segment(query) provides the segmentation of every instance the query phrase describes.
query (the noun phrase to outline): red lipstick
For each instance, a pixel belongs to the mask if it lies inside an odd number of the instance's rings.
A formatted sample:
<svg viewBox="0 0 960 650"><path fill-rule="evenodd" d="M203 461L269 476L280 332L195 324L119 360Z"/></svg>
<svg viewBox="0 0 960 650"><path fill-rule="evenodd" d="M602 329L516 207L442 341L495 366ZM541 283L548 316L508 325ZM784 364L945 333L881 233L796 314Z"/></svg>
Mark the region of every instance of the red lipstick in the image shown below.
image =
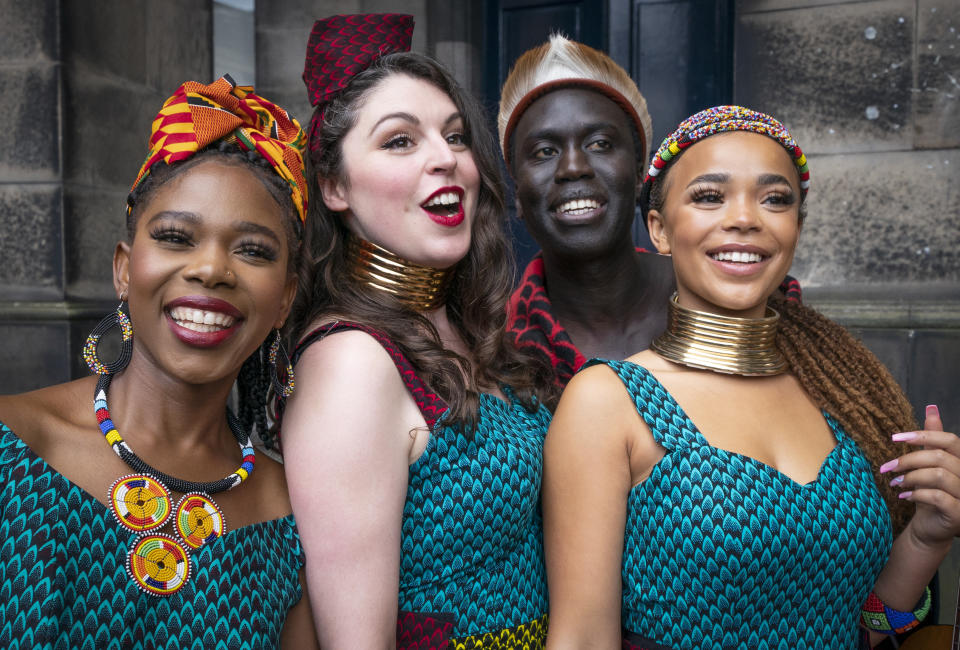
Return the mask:
<svg viewBox="0 0 960 650"><path fill-rule="evenodd" d="M463 206L464 189L458 186L448 186L440 188L434 192L420 205L430 219L442 226L453 227L463 223L465 216ZM444 202L438 201L438 197L442 199L444 194L455 195L455 203L450 201L448 196ZM457 210L451 214L447 213L452 209Z"/></svg>
<svg viewBox="0 0 960 650"><path fill-rule="evenodd" d="M165 314L172 332L182 342L193 347L210 348L219 345L236 333L243 319L240 311L230 303L220 299L201 295L185 296L173 300L165 306Z"/></svg>

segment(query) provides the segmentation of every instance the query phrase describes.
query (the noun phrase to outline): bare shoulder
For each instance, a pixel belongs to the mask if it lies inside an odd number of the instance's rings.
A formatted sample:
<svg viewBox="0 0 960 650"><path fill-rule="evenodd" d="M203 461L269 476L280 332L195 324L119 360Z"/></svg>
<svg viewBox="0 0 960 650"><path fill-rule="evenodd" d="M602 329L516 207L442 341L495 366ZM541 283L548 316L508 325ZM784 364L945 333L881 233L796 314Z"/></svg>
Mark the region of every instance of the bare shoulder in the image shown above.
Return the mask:
<svg viewBox="0 0 960 650"><path fill-rule="evenodd" d="M93 413L93 402L95 378L90 377L14 395L0 396L0 421L11 430L41 457L44 449L71 437L78 428L90 423Z"/></svg>
<svg viewBox="0 0 960 650"><path fill-rule="evenodd" d="M328 334L308 347L302 354L297 364L296 370L298 377L307 375L314 377L334 374L339 377L357 375L368 377L384 374L397 376L396 366L385 348L371 335L360 330L350 329Z"/></svg>
<svg viewBox="0 0 960 650"><path fill-rule="evenodd" d="M305 400L317 407L318 399L328 403L343 400L365 400L382 404L402 399L408 392L395 363L385 348L372 336L363 331L350 329L332 333L311 345L303 352L295 368L297 385L294 395L290 398L288 408L302 408Z"/></svg>
<svg viewBox="0 0 960 650"><path fill-rule="evenodd" d="M645 478L654 464L664 455L665 451L658 443L641 415L627 387L615 371L607 365L596 365L582 370L573 378L564 391L549 431L545 448L552 456L565 450L575 450L582 459L584 452L596 453L606 449L613 453L615 458L624 458L629 464L630 485L634 485ZM647 359L646 353L640 353L629 360L635 363ZM584 449L584 440L589 440L589 447Z"/></svg>
<svg viewBox="0 0 960 650"><path fill-rule="evenodd" d="M614 370L605 364L596 364L578 372L567 385L562 393L561 404L565 401L580 405L594 405L609 404L611 400L623 394L623 386L622 382Z"/></svg>
<svg viewBox="0 0 960 650"><path fill-rule="evenodd" d="M410 430L425 426L425 422L389 353L376 339L363 331L350 329L329 334L306 348L295 367L297 386L284 414L283 433L285 444L292 441L299 446L309 439L310 449L321 443L329 450L329 444L359 444L363 439L383 441L381 436L394 432L403 447L409 448L413 439L409 434Z"/></svg>
<svg viewBox="0 0 960 650"><path fill-rule="evenodd" d="M567 432L577 432L585 429L596 432L597 436L615 435L622 432L624 423L628 422L635 411L623 384L618 376L610 367L600 364L582 370L573 377L564 390L550 428L551 435L565 436Z"/></svg>

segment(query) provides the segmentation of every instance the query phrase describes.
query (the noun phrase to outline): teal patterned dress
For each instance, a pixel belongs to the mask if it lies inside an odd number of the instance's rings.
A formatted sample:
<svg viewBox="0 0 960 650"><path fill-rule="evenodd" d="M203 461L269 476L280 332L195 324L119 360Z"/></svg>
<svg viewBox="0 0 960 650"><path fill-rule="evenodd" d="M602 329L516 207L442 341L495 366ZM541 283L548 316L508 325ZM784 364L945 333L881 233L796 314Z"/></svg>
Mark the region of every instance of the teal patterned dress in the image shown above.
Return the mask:
<svg viewBox="0 0 960 650"><path fill-rule="evenodd" d="M356 328L372 336L387 350L432 432L425 450L409 470L409 482L402 516L397 649L496 648L507 650L533 650L545 647L547 620L547 594L539 500L542 471L542 448L551 413L542 405L532 413L514 399L509 387L502 387L509 401L484 393L480 395L477 427L470 434L460 426L444 425L447 405L420 379L405 356L383 333L365 326L343 321L319 328L304 338L293 355L295 361L309 345L333 331Z"/></svg>
<svg viewBox="0 0 960 650"><path fill-rule="evenodd" d="M224 536L191 553L191 578L181 590L167 597L144 594L126 574L125 560L136 535L117 524L108 508L37 457L10 429L0 423L0 636L0 649L38 648L98 650L131 649L223 649L276 648L288 610L300 600L302 594L298 574L305 560L292 516L230 530Z"/></svg>
<svg viewBox="0 0 960 650"><path fill-rule="evenodd" d="M622 620L625 630L625 647L712 648L850 649L859 647L858 614L887 560L892 541L890 516L876 486L869 464L860 449L833 418L824 414L837 440L814 481L802 486L761 461L711 446L662 385L645 368L629 362L603 361L620 377L657 442L668 451L645 480L629 493L622 572Z"/></svg>

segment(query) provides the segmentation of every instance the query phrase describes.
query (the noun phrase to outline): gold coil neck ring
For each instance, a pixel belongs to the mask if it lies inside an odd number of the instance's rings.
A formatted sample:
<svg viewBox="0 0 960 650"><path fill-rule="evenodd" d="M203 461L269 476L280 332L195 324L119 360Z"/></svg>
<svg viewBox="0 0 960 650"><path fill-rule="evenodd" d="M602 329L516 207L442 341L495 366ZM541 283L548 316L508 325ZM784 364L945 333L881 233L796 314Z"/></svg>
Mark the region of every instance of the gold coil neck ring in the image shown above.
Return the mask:
<svg viewBox="0 0 960 650"><path fill-rule="evenodd" d="M397 256L383 248L352 234L348 237L347 248L347 256L350 267L349 275L352 280L361 284L390 294L406 306L420 312L432 310L445 304L449 280L452 275L452 269L439 269L418 265Z"/></svg>
<svg viewBox="0 0 960 650"><path fill-rule="evenodd" d="M767 376L779 374L786 370L788 364L774 344L780 316L776 310L767 305L765 317L756 319L731 317L694 310L678 305L676 292L669 301L667 330L652 342L651 348L662 357L672 362L695 368L746 376Z"/></svg>

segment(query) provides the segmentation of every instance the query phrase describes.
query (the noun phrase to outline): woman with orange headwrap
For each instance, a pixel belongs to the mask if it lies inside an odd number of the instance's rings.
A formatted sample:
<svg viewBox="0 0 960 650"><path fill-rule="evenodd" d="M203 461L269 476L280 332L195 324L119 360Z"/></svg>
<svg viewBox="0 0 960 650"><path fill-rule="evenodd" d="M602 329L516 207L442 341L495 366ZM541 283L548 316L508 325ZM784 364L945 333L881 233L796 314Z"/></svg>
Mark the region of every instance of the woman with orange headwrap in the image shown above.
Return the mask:
<svg viewBox="0 0 960 650"><path fill-rule="evenodd" d="M93 330L83 353L96 376L0 399L0 527L3 544L0 559L0 645L4 647L231 648L316 647L302 580L304 557L291 513L282 468L268 458L256 458L249 436L254 426L264 431L266 390L272 381L279 393L293 390L293 374L276 368L279 334L295 294L295 274L306 202L302 155L304 136L298 124L282 109L224 77L211 85L186 81L164 105L153 124L150 151L128 198L127 239L116 244L112 278L121 305ZM117 326L122 338L120 358L108 363L97 353L101 335ZM239 383L239 419L226 406L233 383Z"/></svg>

